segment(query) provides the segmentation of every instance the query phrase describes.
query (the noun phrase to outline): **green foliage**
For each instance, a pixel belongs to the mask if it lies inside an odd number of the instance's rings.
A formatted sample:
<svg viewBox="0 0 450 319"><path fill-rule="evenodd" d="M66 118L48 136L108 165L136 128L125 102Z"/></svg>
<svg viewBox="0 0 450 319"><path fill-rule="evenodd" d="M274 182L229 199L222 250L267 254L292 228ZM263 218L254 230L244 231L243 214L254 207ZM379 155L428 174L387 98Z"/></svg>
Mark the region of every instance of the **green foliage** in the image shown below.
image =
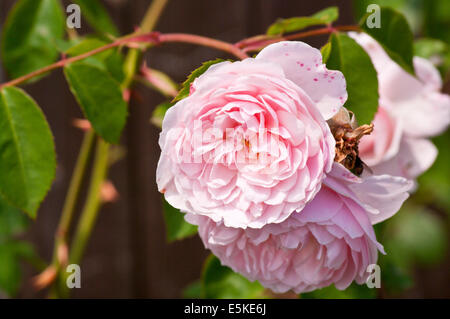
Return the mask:
<svg viewBox="0 0 450 319"><path fill-rule="evenodd" d="M28 220L26 216L21 211L14 207L8 204L5 200L0 197L0 242L8 238L16 235L20 233L25 230L25 229L28 224Z"/></svg>
<svg viewBox="0 0 450 319"><path fill-rule="evenodd" d="M191 72L191 73L186 80L182 85L182 87L178 94L174 99L173 102L179 101L179 100L183 99L189 95L190 90L190 86L194 81L195 79L207 71L209 67L215 64L220 63L226 61L221 58L205 62L198 68Z"/></svg>
<svg viewBox="0 0 450 319"><path fill-rule="evenodd" d="M432 167L424 174L420 176L418 181L419 185L419 189L415 196L419 201L425 204L431 204L442 209L446 210L450 217L450 178L449 180L450 172L450 131L445 132L447 133L433 139L433 143L437 146L439 152L436 160Z"/></svg>
<svg viewBox="0 0 450 319"><path fill-rule="evenodd" d="M414 47L414 55L420 56L428 59L429 58L433 56L438 55L445 53L447 53L448 49L448 47L446 43L440 40L427 38L423 38L416 41L415 40Z"/></svg>
<svg viewBox="0 0 450 319"><path fill-rule="evenodd" d="M76 38L68 39L59 39L55 40L55 45L60 54L65 54L67 50L81 42L84 39L80 37L74 37Z"/></svg>
<svg viewBox="0 0 450 319"><path fill-rule="evenodd" d="M396 251L389 251L387 255L380 255L378 263L379 263L381 270L382 282L382 286L384 290L388 295L397 294L402 292L413 286L413 282L412 277L410 273L411 272L410 267L403 265L399 265L395 260L395 256L399 253Z"/></svg>
<svg viewBox="0 0 450 319"><path fill-rule="evenodd" d="M320 51L321 51L323 63L327 64L325 63L328 61L331 51L331 42L327 42L321 49Z"/></svg>
<svg viewBox="0 0 450 319"><path fill-rule="evenodd" d="M81 62L78 62L65 66L64 71L71 90L84 112L87 118L91 123L96 132L106 141L110 143L118 143L121 133L126 121L127 115L127 105L123 98L120 84L107 72L95 66Z"/></svg>
<svg viewBox="0 0 450 319"><path fill-rule="evenodd" d="M0 241L0 289L8 294L8 295L13 296L17 293L20 285L22 273L21 274L20 260L23 258L32 258L34 255L34 251L31 245L22 241L8 241L4 242Z"/></svg>
<svg viewBox="0 0 450 319"><path fill-rule="evenodd" d="M423 207L405 204L401 211L387 224L385 246L387 252L393 254L391 257L397 265L409 266L415 262L423 264L434 264L441 261L445 256L447 245L447 232L444 224L439 217L431 213L430 211Z"/></svg>
<svg viewBox="0 0 450 319"><path fill-rule="evenodd" d="M367 124L371 122L378 108L378 85L377 74L370 58L363 48L359 46L357 42L345 34L339 33L333 33L331 36L331 47L328 59L326 64L329 69L339 70L344 74L347 85L348 99L345 105L347 108L355 113L359 124Z"/></svg>
<svg viewBox="0 0 450 319"><path fill-rule="evenodd" d="M443 77L449 72L450 68L450 48L448 44L441 40L434 39L428 38L423 38L417 40L414 44L414 55L429 59L437 66Z"/></svg>
<svg viewBox="0 0 450 319"><path fill-rule="evenodd" d="M77 56L82 54L93 50L106 45L109 43L98 38L90 37L82 40L77 43L66 50L65 53L70 56ZM103 60L111 54L111 50L107 50L92 56L98 58L99 60Z"/></svg>
<svg viewBox="0 0 450 319"><path fill-rule="evenodd" d="M35 256L31 246L24 242L14 240L14 238L25 230L28 223L27 217L21 212L7 203L0 197L0 291L4 292L10 296L14 296L17 292L21 280L20 259L23 257L28 257Z"/></svg>
<svg viewBox="0 0 450 319"><path fill-rule="evenodd" d="M382 271L382 285L386 294L389 296L396 295L413 286L413 282L412 275L414 271L414 267L418 264L425 266L435 264L441 261L445 255L447 247L447 232L445 225L440 218L424 207L417 204L412 200L417 196L413 194L413 198L409 200L395 216L377 227L377 236L379 241L383 243L387 255L380 255L378 262Z"/></svg>
<svg viewBox="0 0 450 319"><path fill-rule="evenodd" d="M426 37L430 37L440 39L446 43L450 43L450 2L447 0L421 0L422 9L421 12L423 15L423 33Z"/></svg>
<svg viewBox="0 0 450 319"><path fill-rule="evenodd" d="M99 68L109 73L117 82L121 83L124 78L124 73L123 68L124 60L123 56L117 48L113 48L108 50L104 51L92 56L85 58L82 62ZM70 56L77 56L99 48L108 44L109 43L105 41L94 37L89 37L77 42L75 45L74 45L66 49L65 53Z"/></svg>
<svg viewBox="0 0 450 319"><path fill-rule="evenodd" d="M368 288L366 284L361 285L355 284L357 283L352 283L349 287L344 290L339 290L333 285L307 293L301 294L300 298L305 299L372 299L376 298L377 290L376 288Z"/></svg>
<svg viewBox="0 0 450 319"><path fill-rule="evenodd" d="M376 4L380 6L392 8L400 12L404 15L414 32L418 31L422 26L421 15L422 7L423 7L421 2L431 0L413 0L415 1L407 0L353 0L354 13L357 21L367 14L367 7L371 4Z"/></svg>
<svg viewBox="0 0 450 319"><path fill-rule="evenodd" d="M167 101L158 105L153 112L150 121L151 123L160 128L162 127L162 123L165 115L167 111L170 107L174 105L174 103L172 102Z"/></svg>
<svg viewBox="0 0 450 319"><path fill-rule="evenodd" d="M267 35L280 35L285 33L299 31L306 28L311 26L326 25L330 24L335 21L336 21L339 15L338 8L336 7L329 7L318 12L308 17L296 17L285 19L280 19L270 26L267 31Z"/></svg>
<svg viewBox="0 0 450 319"><path fill-rule="evenodd" d="M74 2L80 6L81 11L83 15L96 32L101 33L105 33L117 36L119 33L115 25L110 17L108 13L103 6L98 0L75 0Z"/></svg>
<svg viewBox="0 0 450 319"><path fill-rule="evenodd" d="M363 30L379 42L389 56L405 70L414 76L413 57L413 34L405 17L400 13L389 7L381 7L380 14L381 24L381 28L369 28L366 23L367 15L362 18L360 25Z"/></svg>
<svg viewBox="0 0 450 319"><path fill-rule="evenodd" d="M103 61L104 64L106 69L115 80L120 83L123 83L125 79L124 64L125 59L123 55L120 51L116 49Z"/></svg>
<svg viewBox="0 0 450 319"><path fill-rule="evenodd" d="M187 223L184 219L185 214L181 212L177 209L173 207L164 200L163 201L163 209L166 228L166 233L167 241L170 242L187 238L196 234L197 232L197 226Z"/></svg>
<svg viewBox="0 0 450 319"><path fill-rule="evenodd" d="M205 262L202 277L202 297L205 298L223 299L234 298L241 299L264 298L264 289L257 281L251 282L242 276L236 273L229 268L221 265L221 261L211 254Z"/></svg>
<svg viewBox="0 0 450 319"><path fill-rule="evenodd" d="M54 62L58 57L58 51L56 47L56 41L62 39L64 35L64 16L58 0L20 0L15 4L8 17L5 24L2 39L2 44L1 51L5 68L11 77L15 78L31 72Z"/></svg>
<svg viewBox="0 0 450 319"><path fill-rule="evenodd" d="M26 212L32 217L35 217L40 204L48 191L55 175L56 165L56 159L52 134L43 114L35 102L22 90L12 87L5 87L0 92L0 193L8 202Z"/></svg>
<svg viewBox="0 0 450 319"><path fill-rule="evenodd" d="M186 299L198 299L202 298L202 284L200 280L198 280L188 285L183 291L183 293L182 297Z"/></svg>

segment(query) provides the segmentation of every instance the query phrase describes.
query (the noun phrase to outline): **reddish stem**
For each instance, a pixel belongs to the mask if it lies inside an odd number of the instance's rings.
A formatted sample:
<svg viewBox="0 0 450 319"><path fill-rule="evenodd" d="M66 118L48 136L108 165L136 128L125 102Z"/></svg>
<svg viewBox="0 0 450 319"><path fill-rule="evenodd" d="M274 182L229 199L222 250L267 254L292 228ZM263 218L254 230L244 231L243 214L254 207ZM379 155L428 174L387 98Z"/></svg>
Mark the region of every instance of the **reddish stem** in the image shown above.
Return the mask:
<svg viewBox="0 0 450 319"><path fill-rule="evenodd" d="M239 58L239 59L243 59L248 58L248 55L246 54L236 46L230 43L206 37L196 35L177 33L172 34L161 34L158 41L162 43L167 42L178 42L191 43L209 47L215 48L229 53Z"/></svg>
<svg viewBox="0 0 450 319"><path fill-rule="evenodd" d="M177 42L190 43L218 49L229 53L240 59L248 58L246 52L259 50L272 43L318 35L331 33L337 31L360 31L359 27L355 26L340 26L336 27L329 27L283 36L273 36L261 35L242 40L234 45L227 42L211 38L196 35L179 33L167 34L161 34L157 32L153 32L139 35L134 34L120 38L111 43L80 55L69 58L65 58L55 63L42 68L25 75L4 83L0 85L0 90L5 87L17 85L38 76L71 63L73 63L102 52L122 45L133 43L146 43L155 44L173 42Z"/></svg>
<svg viewBox="0 0 450 319"><path fill-rule="evenodd" d="M170 34L161 34L157 32L148 33L137 35L135 34L118 39L111 43L93 50L77 56L69 58L64 58L57 62L5 83L0 84L0 90L5 87L14 86L55 69L63 67L68 64L73 63L102 52L122 45L133 43L146 43L155 44L171 42L180 42L191 43L214 48L227 52L241 59L248 58L247 54L232 44L222 41L206 37L195 35L178 33Z"/></svg>
<svg viewBox="0 0 450 319"><path fill-rule="evenodd" d="M241 41L235 44L240 49L245 52L253 51L257 51L261 49L270 44L282 41L292 40L297 39L331 33L338 31L360 31L360 28L357 26L340 26L334 27L328 26L324 28L301 32L288 35L284 36L277 36L261 35L252 37Z"/></svg>
<svg viewBox="0 0 450 319"><path fill-rule="evenodd" d="M102 52L113 48L119 46L123 45L130 42L140 42L141 36L135 37L136 36L127 37L121 38L111 43L93 50L80 55L69 58L65 58L65 55L63 55L63 59L57 62L22 76L5 83L0 84L0 90L5 87L14 86L27 81L33 78L53 70L58 68L63 67L68 64L79 61Z"/></svg>

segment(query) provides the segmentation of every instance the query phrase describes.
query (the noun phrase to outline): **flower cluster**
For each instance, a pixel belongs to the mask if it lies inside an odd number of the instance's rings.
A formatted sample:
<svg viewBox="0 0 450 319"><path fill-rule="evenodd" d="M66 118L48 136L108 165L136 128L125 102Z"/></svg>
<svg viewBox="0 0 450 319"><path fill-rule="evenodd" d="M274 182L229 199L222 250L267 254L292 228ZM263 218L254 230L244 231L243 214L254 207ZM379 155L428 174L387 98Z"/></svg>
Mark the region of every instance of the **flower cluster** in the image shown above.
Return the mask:
<svg viewBox="0 0 450 319"><path fill-rule="evenodd" d="M373 173L366 169L359 177L342 162L336 160L338 146L329 123L340 114L347 97L345 78L341 72L326 69L320 51L302 42L280 42L264 48L256 57L233 63L227 62L215 64L193 82L189 96L169 109L164 119L159 142L162 151L157 171L157 186L170 204L185 213L186 221L199 226L199 234L204 243L223 263L251 280L256 280L279 294L291 290L300 293L334 284L338 289L346 289L354 280L361 285L368 276L367 267L377 261L378 251L384 253L382 245L378 243L372 225L390 217L398 211L413 185L411 180L432 164L436 152L425 138L437 133L448 125L449 97L439 93L440 84L435 70L426 61L415 59L418 80L407 74L394 64L373 40L354 35L372 57L379 73L380 89L380 107L374 122L374 133L371 126L360 130L360 156L373 168ZM404 85L414 85L418 88L411 95L391 86L399 77ZM427 117L418 125L411 125L424 112L433 112L436 117ZM353 147L358 150L357 142Z"/></svg>
<svg viewBox="0 0 450 319"><path fill-rule="evenodd" d="M413 60L416 78L405 71L393 61L389 57L379 44L369 36L365 34L349 33L353 38L365 49L371 58L378 74L380 99L378 111L374 120L374 132L362 139L359 148L361 158L370 166L375 173L385 173L415 179L432 165L437 155L437 149L428 138L435 136L445 131L450 123L450 97L439 92L442 87L442 81L438 71L428 60L418 57Z"/></svg>

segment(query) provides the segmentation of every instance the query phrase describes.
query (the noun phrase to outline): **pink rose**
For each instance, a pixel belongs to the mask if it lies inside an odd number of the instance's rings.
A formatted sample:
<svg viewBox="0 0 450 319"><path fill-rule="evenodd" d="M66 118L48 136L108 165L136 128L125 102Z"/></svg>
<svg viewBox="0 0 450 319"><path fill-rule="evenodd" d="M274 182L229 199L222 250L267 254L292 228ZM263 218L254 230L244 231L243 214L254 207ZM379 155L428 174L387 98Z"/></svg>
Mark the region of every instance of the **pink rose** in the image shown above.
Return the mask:
<svg viewBox="0 0 450 319"><path fill-rule="evenodd" d="M260 228L267 224L283 222L293 211L300 211L319 191L323 180L333 164L335 142L326 121L336 113L347 98L345 79L339 71L328 71L322 61L321 52L302 42L281 42L269 46L262 50L256 58L249 58L239 62L224 62L213 65L192 84L190 95L170 108L164 118L159 143L162 151L157 170L157 186L170 204L184 212L206 216L229 227Z"/></svg>
<svg viewBox="0 0 450 319"><path fill-rule="evenodd" d="M375 173L383 173L401 176L414 179L429 168L433 163L437 155L437 149L428 138L439 134L446 130L450 122L450 97L439 92L442 87L442 83L439 73L429 61L415 56L413 62L417 78L412 76L391 60L379 44L369 36L365 34L349 33L365 49L370 56L378 73L380 101L380 106L374 121L374 130L371 135L363 137L359 146L360 155L363 161L371 167Z"/></svg>
<svg viewBox="0 0 450 319"><path fill-rule="evenodd" d="M407 197L412 183L403 178L385 175L360 178L354 175L341 165L335 163L332 171L325 180L322 188L313 200L305 206L301 212L291 214L289 218L282 223L265 225L262 229L243 229L226 227L221 221L217 223L206 217L190 214L185 215L186 221L199 226L199 234L204 244L227 266L251 280L257 280L264 286L278 293L283 293L291 289L297 293L306 292L334 284L337 288L342 290L348 287L354 279L360 285L368 277L367 266L377 262L377 249L384 253L383 248L376 239L372 224L389 217L395 213Z"/></svg>

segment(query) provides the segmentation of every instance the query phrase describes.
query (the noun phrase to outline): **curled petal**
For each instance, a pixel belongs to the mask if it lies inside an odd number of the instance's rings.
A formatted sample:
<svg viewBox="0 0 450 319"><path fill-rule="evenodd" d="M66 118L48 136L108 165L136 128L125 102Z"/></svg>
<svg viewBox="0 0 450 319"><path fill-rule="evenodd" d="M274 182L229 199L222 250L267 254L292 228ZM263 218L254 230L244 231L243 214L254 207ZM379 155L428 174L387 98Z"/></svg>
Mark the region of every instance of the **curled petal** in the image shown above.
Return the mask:
<svg viewBox="0 0 450 319"><path fill-rule="evenodd" d="M263 61L269 61L281 66L284 72L286 77L295 83L307 93L317 105L323 117L327 120L337 113L340 108L345 102L347 98L346 83L343 75L340 71L327 70L325 65L322 62L322 56L320 51L303 42L288 41L284 41L269 45L265 48L257 55L256 59Z"/></svg>

